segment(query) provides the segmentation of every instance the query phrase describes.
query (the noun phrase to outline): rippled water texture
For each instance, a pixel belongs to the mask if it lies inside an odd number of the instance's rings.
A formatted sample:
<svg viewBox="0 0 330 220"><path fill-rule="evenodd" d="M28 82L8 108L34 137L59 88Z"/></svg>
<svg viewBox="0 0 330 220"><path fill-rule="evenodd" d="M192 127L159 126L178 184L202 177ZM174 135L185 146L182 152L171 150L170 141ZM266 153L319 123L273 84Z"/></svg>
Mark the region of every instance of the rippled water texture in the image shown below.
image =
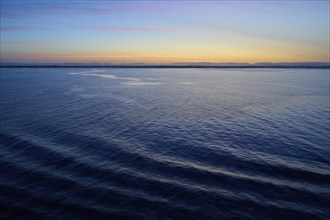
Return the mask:
<svg viewBox="0 0 330 220"><path fill-rule="evenodd" d="M1 104L0 199L0 218L5 219L325 219L329 219L330 186L329 107L329 70L239 69L73 69L9 69L1 68Z"/></svg>

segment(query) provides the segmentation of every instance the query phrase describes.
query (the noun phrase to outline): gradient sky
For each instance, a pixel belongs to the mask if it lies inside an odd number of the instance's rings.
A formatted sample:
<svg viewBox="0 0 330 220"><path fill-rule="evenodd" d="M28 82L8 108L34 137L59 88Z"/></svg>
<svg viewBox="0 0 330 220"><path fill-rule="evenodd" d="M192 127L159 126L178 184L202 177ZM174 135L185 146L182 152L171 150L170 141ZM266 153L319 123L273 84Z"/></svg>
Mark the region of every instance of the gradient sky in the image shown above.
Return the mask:
<svg viewBox="0 0 330 220"><path fill-rule="evenodd" d="M57 1L1 0L0 13L1 19L0 28L1 62L93 62L126 63L138 62L151 63L191 62L329 62L329 17L330 11L329 1L308 0L282 1L154 1L78 1L61 0Z"/></svg>

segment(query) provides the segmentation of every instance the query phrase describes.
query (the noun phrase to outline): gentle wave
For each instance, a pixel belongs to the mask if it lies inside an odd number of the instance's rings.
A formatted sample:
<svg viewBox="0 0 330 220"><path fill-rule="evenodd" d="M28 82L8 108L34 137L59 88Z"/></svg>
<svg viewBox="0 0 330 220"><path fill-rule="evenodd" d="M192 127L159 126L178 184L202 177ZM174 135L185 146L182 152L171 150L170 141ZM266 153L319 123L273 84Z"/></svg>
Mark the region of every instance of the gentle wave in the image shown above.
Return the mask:
<svg viewBox="0 0 330 220"><path fill-rule="evenodd" d="M149 181L157 183L170 184L171 186L176 185L182 189L189 189L196 192L196 190L220 195L229 199L239 199L234 192L211 186L218 180L222 181L222 184L228 183L227 187L233 184L237 181L251 181L255 182L250 186L258 187L259 184L269 187L275 186L273 190L276 195L276 190L283 190L283 187L292 187L296 190L302 190L311 198L317 196L313 194L317 190L325 195L330 192L325 189L316 187L305 183L301 185L300 184L267 177L259 177L222 170L203 165L200 165L193 162L184 161L161 156L143 152L130 152L124 151L119 153L122 155L128 154L124 157L136 158L132 162L136 163L138 162L153 168L158 167L158 173L149 173L150 169L139 170L138 168L130 167L123 167L124 161L113 162L115 161L103 161L100 164L98 157L87 157L82 155L78 155L67 152L63 155L48 149L46 154L42 152L38 154L36 145L26 141L19 141L15 140L12 147L18 144L16 147L23 146L27 146L26 152L33 151L36 156L41 155L48 156L42 160L48 161L48 157L53 158L52 163L62 164L64 169L66 163L74 164L74 167L79 168L78 172L82 172L84 176L90 172L90 177L94 176L101 176L111 171L117 173L117 175L124 175L126 179L130 176L130 178L142 178L142 181ZM175 173L184 173L190 179L183 179L175 177L172 179L168 179L168 175ZM201 184L195 181L204 178L210 185ZM94 140L93 143L99 143L98 146L107 145L99 140ZM91 142L86 138L79 138L84 142ZM247 191L246 197L254 200ZM40 147L41 151L45 151L47 148ZM9 135L9 139L16 139ZM52 144L48 143L48 146L55 146ZM57 154L59 159L55 159ZM240 194L242 199L244 194ZM59 145L56 149L60 149ZM52 165L52 169L56 168ZM194 186L190 184L194 182ZM46 171L51 173L51 170ZM308 193L306 191L312 190ZM237 178L240 180L235 180Z"/></svg>
<svg viewBox="0 0 330 220"><path fill-rule="evenodd" d="M45 73L46 69L35 70L25 69L14 72L2 73L1 87L0 168L0 218L9 219L196 219L329 219L329 211L329 143L327 119L329 121L328 87L322 86L328 75L319 70L303 75L295 69L287 79L285 71L259 71L255 76L253 70L189 70L117 69L110 75L107 70L94 69L74 72L70 70L54 70L54 74Z"/></svg>
<svg viewBox="0 0 330 220"><path fill-rule="evenodd" d="M89 76L93 76L110 79L121 80L128 81L130 82L126 82L122 83L123 85L132 86L149 86L158 85L162 84L160 82L156 82L142 81L141 80L137 78L125 77L119 77L114 75L108 74L94 74L94 72L103 72L106 70L93 70L95 71L86 72L82 72L70 73L68 74L74 75Z"/></svg>

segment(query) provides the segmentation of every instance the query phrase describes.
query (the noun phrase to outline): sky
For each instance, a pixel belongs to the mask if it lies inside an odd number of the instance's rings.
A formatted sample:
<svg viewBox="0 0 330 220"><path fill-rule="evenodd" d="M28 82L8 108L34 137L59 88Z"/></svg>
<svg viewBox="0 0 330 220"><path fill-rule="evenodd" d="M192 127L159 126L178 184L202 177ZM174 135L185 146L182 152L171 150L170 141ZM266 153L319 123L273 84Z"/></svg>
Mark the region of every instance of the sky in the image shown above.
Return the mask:
<svg viewBox="0 0 330 220"><path fill-rule="evenodd" d="M1 62L48 63L76 62L103 63L165 63L188 62L245 62L249 63L264 62L329 62L330 41L329 18L330 4L328 0L318 0L250 1L246 0L236 1L145 1L131 0L121 1L53 0L0 0L0 54Z"/></svg>

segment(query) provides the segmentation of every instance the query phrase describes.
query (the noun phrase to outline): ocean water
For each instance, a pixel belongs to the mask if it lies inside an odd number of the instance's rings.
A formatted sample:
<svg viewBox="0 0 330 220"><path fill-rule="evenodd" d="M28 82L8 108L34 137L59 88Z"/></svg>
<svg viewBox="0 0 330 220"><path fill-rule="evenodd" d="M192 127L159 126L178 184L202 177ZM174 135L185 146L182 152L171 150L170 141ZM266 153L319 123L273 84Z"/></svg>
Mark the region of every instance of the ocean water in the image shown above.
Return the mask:
<svg viewBox="0 0 330 220"><path fill-rule="evenodd" d="M321 219L330 219L330 129L329 70L288 69L93 69L1 68L0 186L0 219L7 219Z"/></svg>

